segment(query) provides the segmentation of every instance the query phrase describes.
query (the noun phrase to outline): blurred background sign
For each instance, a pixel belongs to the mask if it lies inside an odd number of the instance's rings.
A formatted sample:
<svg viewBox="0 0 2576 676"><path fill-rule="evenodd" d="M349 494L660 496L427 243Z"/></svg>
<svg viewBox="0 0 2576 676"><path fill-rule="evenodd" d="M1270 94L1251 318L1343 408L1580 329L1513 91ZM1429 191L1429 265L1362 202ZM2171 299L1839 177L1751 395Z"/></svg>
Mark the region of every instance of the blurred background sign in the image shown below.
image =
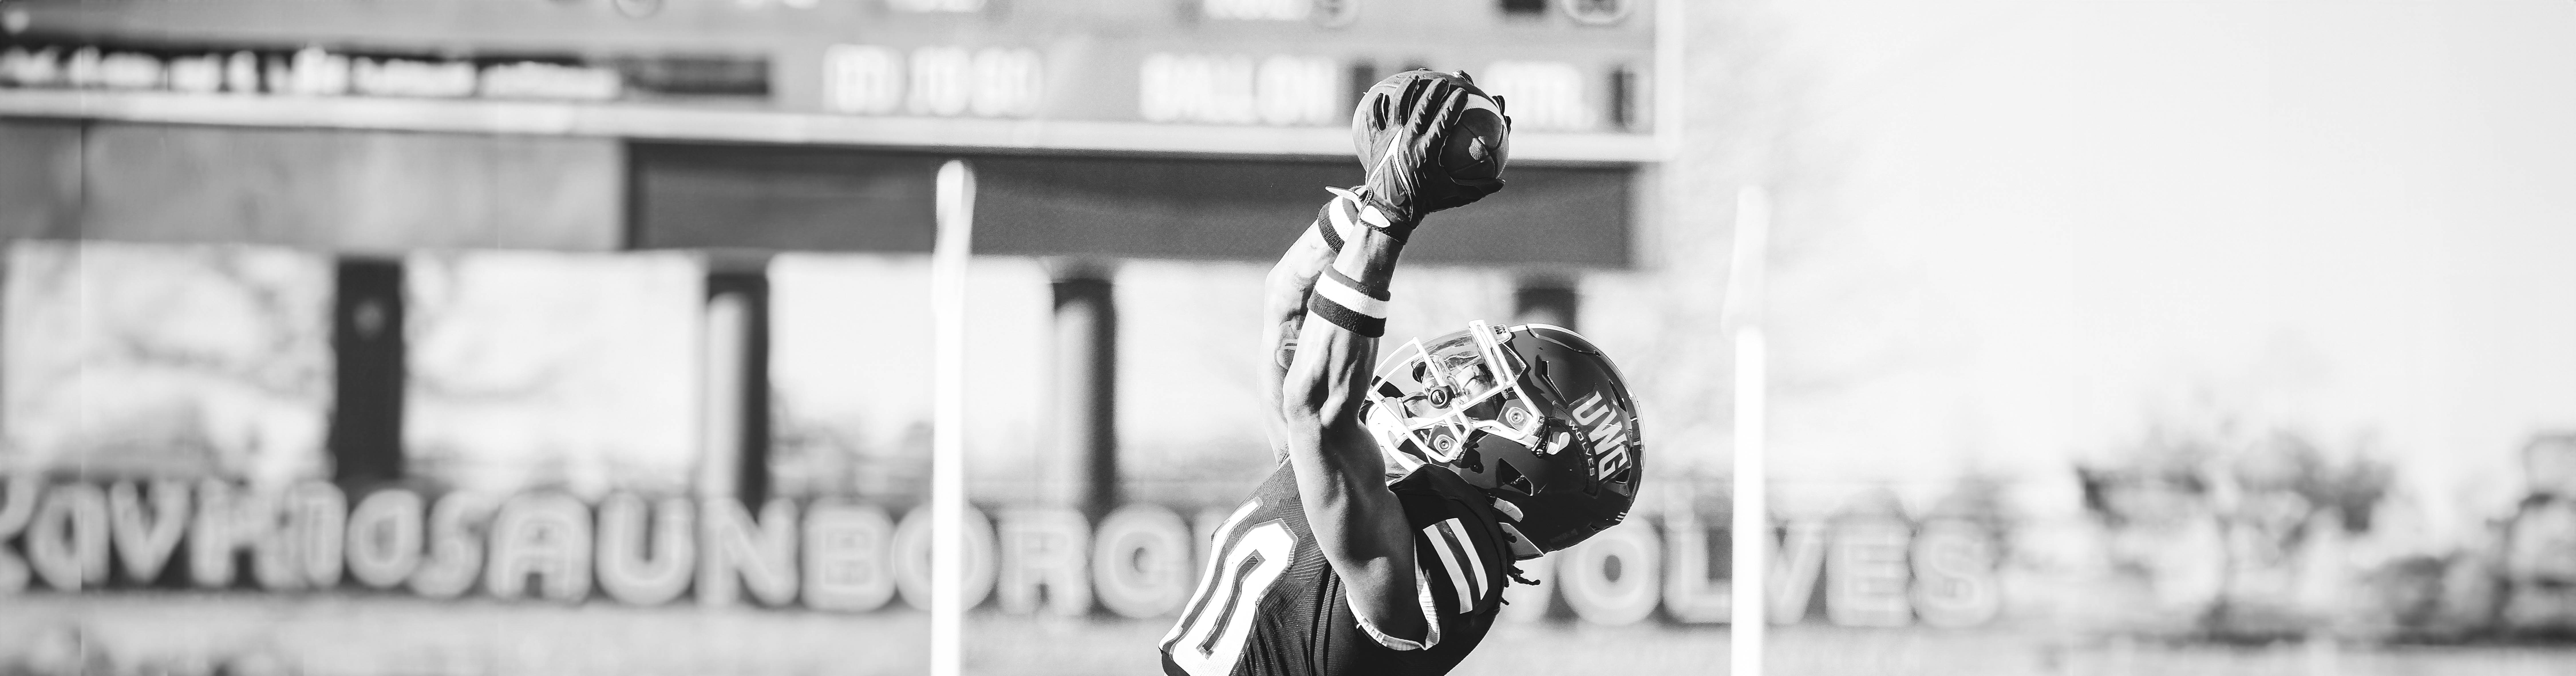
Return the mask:
<svg viewBox="0 0 2576 676"><path fill-rule="evenodd" d="M467 0L297 3L21 2L7 6L12 27L0 46L0 115L82 121L77 127L30 125L8 134L35 159L15 181L42 213L18 227L85 236L255 241L396 253L418 246L667 247L916 251L928 241L928 166L962 153L986 158L988 253L1247 260L1273 257L1322 185L1355 184L1346 117L1359 92L1382 77L1415 66L1469 71L1510 104L1516 120L1514 189L1467 219L1476 235L1428 244L1425 260L1523 267L1625 267L1629 257L1634 168L1651 159L1652 23L1622 2L1111 2L655 1L622 3ZM254 222L194 223L200 204L260 202ZM354 197L420 207L407 212L351 201ZM263 172L213 171L246 163L271 167Z"/></svg>
<svg viewBox="0 0 2576 676"><path fill-rule="evenodd" d="M1327 187L1357 184L1348 113L1367 85L1406 68L1465 70L1507 101L1517 124L1511 187L1413 246L1400 330L1439 334L1471 318L1576 321L1582 275L1635 268L1653 161L1653 15L1630 2L1271 0L706 0L338 2L0 2L0 232L11 238L0 392L0 589L20 611L0 620L0 670L369 673L911 673L922 666L928 356L926 268L935 168L964 157L980 177L970 362L970 597L980 599L968 656L981 672L1143 671L1188 582L1210 519L1268 470L1251 369L1261 272L1313 217ZM1528 626L1553 633L1577 612L1629 624L1657 607L1662 578L1609 572L1661 567L1657 535L1567 568L1598 579ZM1724 581L1698 564L1676 569L1700 595Z"/></svg>
<svg viewBox="0 0 2576 676"><path fill-rule="evenodd" d="M1645 415L1647 489L1629 522L1576 549L1525 562L1505 620L1459 673L1707 674L1728 648L1731 361L1723 341L1731 194L1759 183L1778 203L1769 260L1771 568L1771 663L1777 673L2565 672L2576 592L2576 277L2567 185L2576 184L2575 3L1686 3L1633 0L0 0L0 651L0 673L911 674L923 669L929 366L927 258L936 167L963 158L981 185L968 320L969 668L987 674L1148 673L1206 533L1275 462L1263 430L1259 300L1270 261L1312 219L1327 186L1358 182L1345 116L1361 87L1410 66L1466 70L1509 102L1516 126L1510 189L1426 226L1392 286L1390 337L1438 335L1479 319L1577 328L1626 365Z"/></svg>
<svg viewBox="0 0 2576 676"><path fill-rule="evenodd" d="M1469 71L1509 102L1526 138L1515 141L1523 160L1632 161L1645 158L1651 99L1641 84L1652 63L1653 23L1630 2L1319 2L1308 0L921 2L902 0L638 0L604 3L473 0L392 2L16 2L0 83L26 88L108 90L118 96L22 97L13 107L125 118L448 130L545 131L695 139L812 141L919 147L962 146L1345 156L1342 128L1358 91L1385 75L1416 66ZM610 106L534 105L527 102L591 102ZM331 97L285 104L280 97Z"/></svg>

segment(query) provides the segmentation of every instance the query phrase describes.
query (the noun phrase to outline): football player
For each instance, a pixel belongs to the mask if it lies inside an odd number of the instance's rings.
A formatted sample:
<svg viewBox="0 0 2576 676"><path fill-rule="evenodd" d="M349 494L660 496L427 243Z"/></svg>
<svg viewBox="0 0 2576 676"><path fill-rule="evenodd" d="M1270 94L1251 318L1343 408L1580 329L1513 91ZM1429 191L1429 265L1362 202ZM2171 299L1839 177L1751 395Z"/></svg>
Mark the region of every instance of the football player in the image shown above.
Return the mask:
<svg viewBox="0 0 2576 676"><path fill-rule="evenodd" d="M1159 642L1168 676L1303 676L1444 674L1465 657L1490 629L1516 562L1567 547L1621 521L1635 497L1640 458L1634 405L1615 367L1590 342L1566 329L1542 325L1495 327L1477 321L1458 333L1408 342L1370 374L1397 255L1425 215L1471 203L1499 189L1508 123L1499 101L1486 96L1463 74L1416 70L1389 77L1364 95L1353 126L1367 182L1335 195L1272 271L1266 297L1275 415L1267 422L1285 460L1213 533L1208 563L1177 624ZM1461 160L1490 163L1490 171L1456 171ZM1485 132L1490 138L1449 140L1448 136Z"/></svg>

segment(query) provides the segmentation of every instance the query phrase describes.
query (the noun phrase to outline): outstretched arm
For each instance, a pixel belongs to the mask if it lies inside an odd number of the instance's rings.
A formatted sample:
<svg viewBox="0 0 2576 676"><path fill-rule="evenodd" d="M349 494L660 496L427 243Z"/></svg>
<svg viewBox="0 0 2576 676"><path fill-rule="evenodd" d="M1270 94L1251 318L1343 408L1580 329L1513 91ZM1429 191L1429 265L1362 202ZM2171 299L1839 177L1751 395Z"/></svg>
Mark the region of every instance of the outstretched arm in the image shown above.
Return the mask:
<svg viewBox="0 0 2576 676"><path fill-rule="evenodd" d="M1307 318L1298 328L1296 349L1284 373L1280 397L1283 435L1306 515L1320 549L1345 585L1345 596L1356 617L1393 639L1427 643L1430 629L1418 605L1411 528L1395 495L1386 487L1382 455L1359 420L1378 336L1382 331L1386 289L1403 242L1373 227L1350 227L1344 246L1313 284ZM1338 200L1328 208L1343 209L1348 201Z"/></svg>
<svg viewBox="0 0 2576 676"><path fill-rule="evenodd" d="M1326 559L1342 582L1351 611L1381 643L1400 649L1424 648L1439 640L1418 589L1411 526L1396 495L1386 487L1384 460L1361 419L1378 337L1383 333L1389 282L1406 237L1427 213L1470 203L1502 187L1499 177L1460 182L1437 166L1435 151L1468 106L1474 88L1464 75L1410 71L1371 87L1353 121L1364 133L1361 156L1367 183L1356 191L1339 190L1318 221L1273 271L1271 306L1275 336L1296 336L1293 345L1274 336L1271 349L1290 348L1279 381L1277 437L1282 440L1308 522Z"/></svg>
<svg viewBox="0 0 2576 676"><path fill-rule="evenodd" d="M1270 412L1262 418L1275 460L1285 462L1287 455L1285 423L1281 418L1281 387L1306 319L1306 305L1323 268L1332 264L1339 251L1340 237L1325 235L1323 229L1334 227L1328 217L1319 213L1317 220L1288 250L1269 273L1265 286L1261 345L1265 347L1261 367L1264 401Z"/></svg>

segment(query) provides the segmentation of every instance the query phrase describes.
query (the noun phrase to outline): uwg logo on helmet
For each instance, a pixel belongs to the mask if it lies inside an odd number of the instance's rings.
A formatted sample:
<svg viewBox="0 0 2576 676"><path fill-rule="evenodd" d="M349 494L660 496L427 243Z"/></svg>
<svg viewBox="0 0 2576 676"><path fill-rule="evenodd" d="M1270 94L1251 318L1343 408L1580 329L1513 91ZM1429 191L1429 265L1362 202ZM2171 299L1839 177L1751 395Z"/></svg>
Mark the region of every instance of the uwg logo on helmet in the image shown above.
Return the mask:
<svg viewBox="0 0 2576 676"><path fill-rule="evenodd" d="M1632 461L1628 450L1630 433L1615 414L1618 408L1608 405L1603 394L1595 391L1577 402L1573 409L1573 416L1595 450L1591 457L1592 474L1595 480L1606 480L1619 476L1631 467Z"/></svg>

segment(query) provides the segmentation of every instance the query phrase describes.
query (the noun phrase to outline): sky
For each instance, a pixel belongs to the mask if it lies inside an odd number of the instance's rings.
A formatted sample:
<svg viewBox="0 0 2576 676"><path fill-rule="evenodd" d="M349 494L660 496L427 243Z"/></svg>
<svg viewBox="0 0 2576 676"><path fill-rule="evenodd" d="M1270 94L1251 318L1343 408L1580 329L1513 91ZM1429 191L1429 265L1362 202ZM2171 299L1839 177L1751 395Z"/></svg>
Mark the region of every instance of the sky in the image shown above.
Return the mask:
<svg viewBox="0 0 2576 676"><path fill-rule="evenodd" d="M2394 459L2407 489L2444 509L2490 512L2518 493L2517 450L2534 431L2576 428L2576 268L2559 260L2576 245L2576 4L2569 2L1826 2L1763 5L1772 65L1789 71L1802 115L1788 141L1825 160L1823 186L1784 192L1774 239L1812 243L1773 265L1780 389L1772 466L1785 478L1922 482L1977 466L2047 482L2066 461L2111 451L2156 421L2218 408ZM2064 505L2072 488L2060 480L2039 499Z"/></svg>

